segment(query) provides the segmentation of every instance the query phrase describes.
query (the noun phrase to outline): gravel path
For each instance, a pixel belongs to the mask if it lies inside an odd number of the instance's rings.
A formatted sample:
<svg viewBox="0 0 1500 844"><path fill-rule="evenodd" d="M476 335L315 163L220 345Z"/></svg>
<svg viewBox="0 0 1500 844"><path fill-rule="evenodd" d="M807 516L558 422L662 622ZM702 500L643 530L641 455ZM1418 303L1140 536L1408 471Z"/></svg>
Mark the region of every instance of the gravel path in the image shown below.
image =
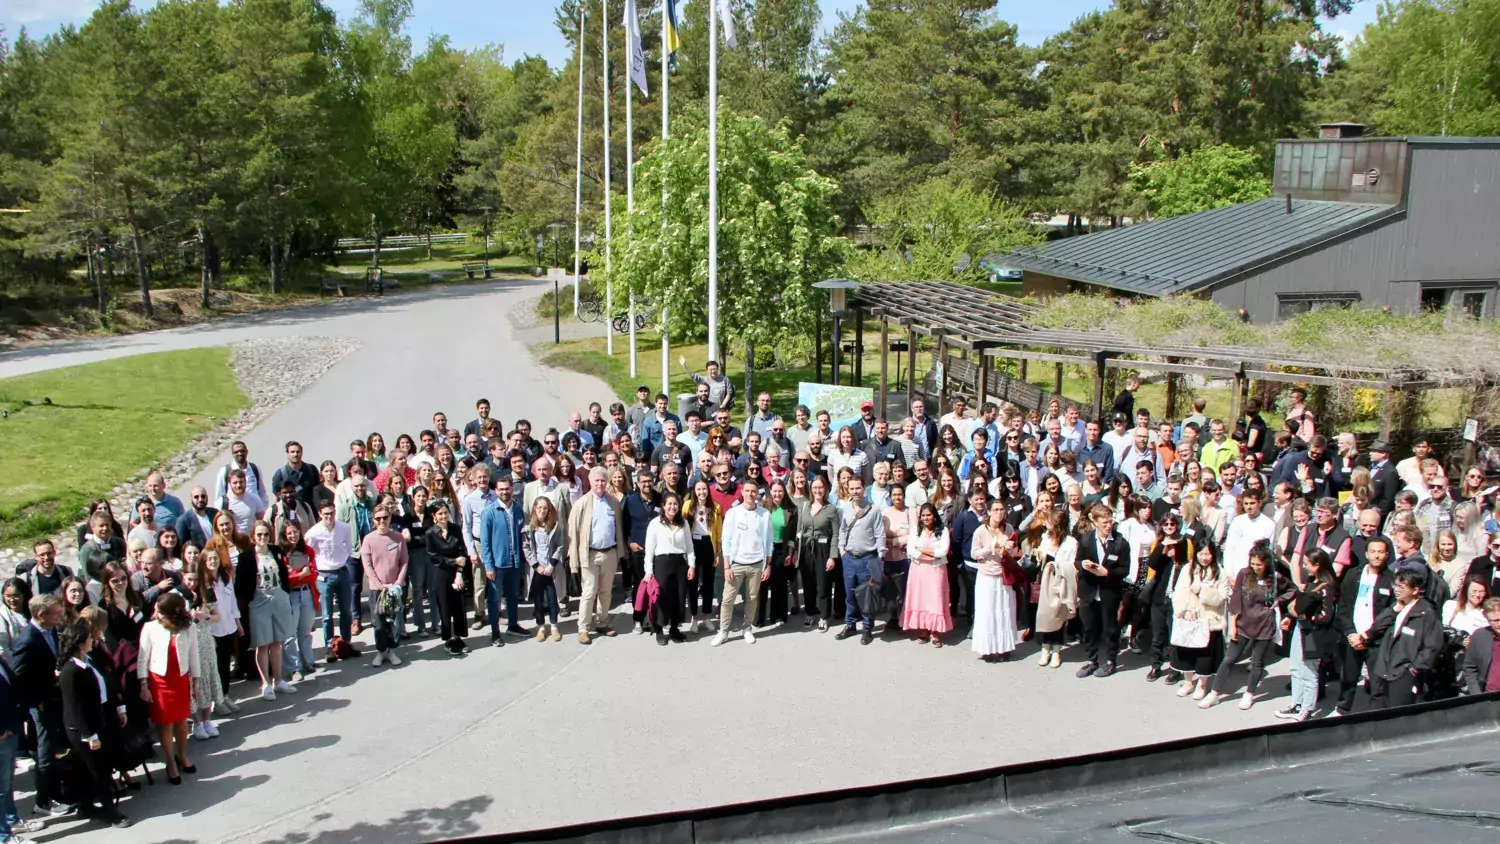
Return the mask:
<svg viewBox="0 0 1500 844"><path fill-rule="evenodd" d="M570 618L563 643L518 641L494 650L482 634L470 637L476 651L459 665L426 642L404 648L405 665L392 669L340 662L274 703L248 699L243 714L221 721L222 737L192 748L200 772L178 789L159 782L126 801L133 829L96 833L113 842L401 842L533 828L949 773L1012 762L1086 753L1267 723L1279 701L1264 701L1246 714L1227 704L1207 712L1142 679L1142 658L1127 657L1125 671L1110 680L1074 680L1077 656L1062 670L1039 669L1029 645L1012 664L983 665L963 646L938 650L903 641L879 641L868 647L792 627L769 631L751 646L737 638L714 650L705 639L666 648L633 633L580 646ZM310 338L342 338L360 345L244 436L265 474L279 466L282 442L297 437L313 460L343 455L352 436L419 431L439 408L458 426L469 420L474 398L487 395L506 424L523 415L544 426L609 393L599 380L536 367L508 319L516 305L540 293L545 282L527 281L431 291L225 322L204 327L0 354L0 376L145 351L261 340L291 358L312 354L283 343ZM1284 697L1283 665L1263 688ZM206 481L222 461L216 457L189 483ZM256 691L243 683L232 689L242 700ZM615 626L625 629L629 615L619 607Z"/></svg>

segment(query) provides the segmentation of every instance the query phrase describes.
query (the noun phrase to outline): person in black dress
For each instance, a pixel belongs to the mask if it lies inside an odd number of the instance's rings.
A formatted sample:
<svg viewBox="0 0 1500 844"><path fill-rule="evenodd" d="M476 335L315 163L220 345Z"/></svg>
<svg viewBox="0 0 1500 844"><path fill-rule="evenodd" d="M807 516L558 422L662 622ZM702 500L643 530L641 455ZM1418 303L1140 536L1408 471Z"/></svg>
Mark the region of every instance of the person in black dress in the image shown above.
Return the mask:
<svg viewBox="0 0 1500 844"><path fill-rule="evenodd" d="M467 629L464 588L472 582L473 565L469 558L458 526L452 523L452 514L446 502L440 501L432 507L432 523L424 535L427 553L437 581L438 605L438 630L448 652L454 655L466 654L469 649L464 639Z"/></svg>
<svg viewBox="0 0 1500 844"><path fill-rule="evenodd" d="M131 821L121 813L116 805L111 773L113 767L109 750L104 743L117 734L110 726L110 718L123 724L126 708L111 692L105 677L91 662L90 655L94 644L92 630L87 620L79 619L68 623L62 628L58 645L59 682L62 698L64 730L72 750L79 758L86 772L86 782L81 782L81 811L87 815L93 815L118 828L130 827Z"/></svg>

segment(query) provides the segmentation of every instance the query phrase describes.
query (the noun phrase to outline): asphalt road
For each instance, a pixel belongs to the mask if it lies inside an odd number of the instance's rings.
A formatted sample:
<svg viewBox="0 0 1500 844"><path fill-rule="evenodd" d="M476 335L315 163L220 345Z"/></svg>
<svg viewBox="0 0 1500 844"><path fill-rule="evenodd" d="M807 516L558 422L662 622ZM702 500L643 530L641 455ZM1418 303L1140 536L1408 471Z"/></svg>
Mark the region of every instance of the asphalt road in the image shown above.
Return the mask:
<svg viewBox="0 0 1500 844"><path fill-rule="evenodd" d="M1062 670L1038 669L1031 645L1012 663L987 665L961 646L941 649L882 639L868 647L802 629L796 616L791 627L770 631L751 646L737 638L717 650L702 639L662 649L649 637L625 634L584 647L572 639L489 648L485 635L471 637L474 653L456 661L427 643L402 648L406 664L394 669L341 662L275 703L249 700L240 715L220 721L221 738L192 746L199 772L179 788L159 783L131 797L123 808L138 823L130 830L94 833L115 842L396 842L534 828L958 772L1014 762L1080 754L1266 723L1286 696L1283 665L1262 688L1277 696L1245 714L1230 703L1206 712L1143 678L1142 657L1127 658L1123 672L1109 680L1075 680L1076 654ZM364 345L245 438L266 473L278 466L283 441L297 437L311 459L343 455L352 436L420 430L438 408L461 426L479 395L490 397L504 423L523 415L540 426L564 423L568 411L609 395L601 381L536 366L509 317L514 305L540 292L541 282L503 282L413 293L380 301L359 300L124 338L73 343L0 355L0 376L150 351L223 344L243 338L316 335L358 338ZM242 683L233 689L242 700L259 690ZM623 605L615 614L617 628L629 626Z"/></svg>

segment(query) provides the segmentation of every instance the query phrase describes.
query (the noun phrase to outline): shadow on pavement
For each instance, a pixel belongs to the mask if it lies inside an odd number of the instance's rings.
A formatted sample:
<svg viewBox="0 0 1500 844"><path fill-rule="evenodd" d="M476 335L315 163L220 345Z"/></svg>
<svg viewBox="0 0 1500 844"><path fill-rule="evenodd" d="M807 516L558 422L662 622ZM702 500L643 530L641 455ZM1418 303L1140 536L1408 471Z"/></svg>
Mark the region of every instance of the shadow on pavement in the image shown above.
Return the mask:
<svg viewBox="0 0 1500 844"><path fill-rule="evenodd" d="M320 831L315 833L293 832L285 834L282 840L292 844L384 844L460 838L477 834L483 830L479 819L494 802L494 797L478 795L443 806L409 810L396 817L382 821L361 821L345 828ZM325 821L332 816L322 812L311 819L314 824Z"/></svg>

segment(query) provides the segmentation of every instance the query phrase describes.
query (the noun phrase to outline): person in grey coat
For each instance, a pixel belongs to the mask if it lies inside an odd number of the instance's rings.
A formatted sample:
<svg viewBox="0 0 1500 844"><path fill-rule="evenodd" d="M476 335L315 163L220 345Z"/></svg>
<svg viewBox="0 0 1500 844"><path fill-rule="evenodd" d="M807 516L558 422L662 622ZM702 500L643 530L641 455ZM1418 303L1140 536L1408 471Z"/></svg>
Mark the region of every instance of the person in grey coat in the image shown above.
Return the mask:
<svg viewBox="0 0 1500 844"><path fill-rule="evenodd" d="M1471 636L1464 655L1462 670L1466 694L1473 695L1500 690L1500 659L1496 658L1497 645L1500 641L1500 597L1491 597L1484 602L1481 608L1489 626L1474 632Z"/></svg>

